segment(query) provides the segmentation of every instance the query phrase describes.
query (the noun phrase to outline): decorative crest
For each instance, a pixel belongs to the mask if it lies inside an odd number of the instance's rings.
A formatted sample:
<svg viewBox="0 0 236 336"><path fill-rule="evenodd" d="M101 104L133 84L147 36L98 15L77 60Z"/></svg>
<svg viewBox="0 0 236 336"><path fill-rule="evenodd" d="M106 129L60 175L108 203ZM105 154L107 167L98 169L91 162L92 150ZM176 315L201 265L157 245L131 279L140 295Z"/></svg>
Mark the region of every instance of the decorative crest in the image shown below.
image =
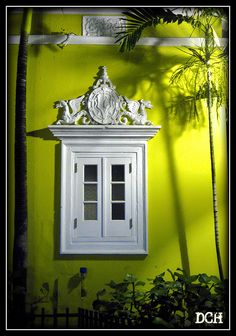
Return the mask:
<svg viewBox="0 0 236 336"><path fill-rule="evenodd" d="M54 103L54 107L59 109L61 113L61 118L55 124L62 125L74 124L93 125L99 124L106 125L153 125L147 118L147 113L145 108L151 109L152 107L151 102L142 99L138 100L131 100L124 96L120 96L115 90L115 88L108 76L106 66L101 66L99 69L98 75L93 85L87 93L74 99L66 100L61 100Z"/></svg>
<svg viewBox="0 0 236 336"><path fill-rule="evenodd" d="M115 37L118 30L125 30L125 24L124 22L125 16L93 16L89 15L91 16L83 16L83 36L98 36L111 37Z"/></svg>

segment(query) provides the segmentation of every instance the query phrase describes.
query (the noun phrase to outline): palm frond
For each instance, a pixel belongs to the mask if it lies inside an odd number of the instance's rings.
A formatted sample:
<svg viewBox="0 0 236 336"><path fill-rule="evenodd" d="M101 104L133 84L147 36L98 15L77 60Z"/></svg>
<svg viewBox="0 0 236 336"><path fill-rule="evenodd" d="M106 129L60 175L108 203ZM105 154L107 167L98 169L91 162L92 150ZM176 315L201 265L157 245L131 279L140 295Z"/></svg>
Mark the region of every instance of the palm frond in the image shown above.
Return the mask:
<svg viewBox="0 0 236 336"><path fill-rule="evenodd" d="M170 84L177 83L184 75L188 70L193 70L193 68L198 69L199 67L199 61L194 58L189 58L189 60L184 63L185 64L179 66L173 73L170 78Z"/></svg>
<svg viewBox="0 0 236 336"><path fill-rule="evenodd" d="M156 16L157 17L156 13L157 12L150 8L133 8L126 12L123 12L123 14L128 16L129 19L129 17L138 21L142 21L145 22L148 20L155 20Z"/></svg>
<svg viewBox="0 0 236 336"><path fill-rule="evenodd" d="M127 16L123 21L126 25L126 30L118 31L115 35L115 43L119 43L121 52L125 51L129 51L134 48L140 38L143 31L146 27L151 26L155 26L162 23L178 22L179 25L185 19L183 15L179 14L175 14L169 9L157 7L151 8L145 7L147 8L132 8L122 13Z"/></svg>

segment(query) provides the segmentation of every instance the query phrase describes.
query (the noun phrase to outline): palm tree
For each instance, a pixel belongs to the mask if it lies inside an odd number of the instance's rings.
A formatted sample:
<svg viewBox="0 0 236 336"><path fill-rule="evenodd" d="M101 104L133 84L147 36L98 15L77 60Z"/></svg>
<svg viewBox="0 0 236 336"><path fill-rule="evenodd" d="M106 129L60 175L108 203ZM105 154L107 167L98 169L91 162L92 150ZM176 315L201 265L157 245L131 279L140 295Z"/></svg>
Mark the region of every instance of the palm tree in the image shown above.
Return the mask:
<svg viewBox="0 0 236 336"><path fill-rule="evenodd" d="M171 83L179 83L181 79L190 75L194 81L194 94L192 98L194 100L193 109L197 110L196 102L200 99L206 99L207 105L208 124L211 168L213 205L215 243L219 273L221 280L225 279L224 278L219 243L219 228L218 215L217 192L216 179L215 156L214 144L213 121L213 105L215 100L216 106L216 112L218 115L218 108L222 105L227 105L227 55L226 50L221 50L214 31L212 27L212 21L216 18L208 13L202 12L201 16L201 20L198 21L198 28L203 32L205 39L204 45L197 50L194 48L186 48L185 52L190 56L186 63L178 68L173 74L171 78Z"/></svg>
<svg viewBox="0 0 236 336"><path fill-rule="evenodd" d="M32 8L25 8L23 15L19 48L17 70L16 96L15 117L15 208L14 231L13 269L13 307L16 326L20 325L24 325L24 320L27 274L27 192L26 171L27 167L26 146L26 93L27 63L28 41L31 28L32 14Z"/></svg>
<svg viewBox="0 0 236 336"><path fill-rule="evenodd" d="M204 45L198 48L187 48L183 51L191 57L182 65L177 68L171 77L170 82L179 85L181 78L191 73L194 85L193 90L193 95L189 98L193 100L192 108L197 116L197 100L205 98L207 102L208 123L211 166L212 188L214 223L214 231L216 251L219 273L221 280L224 279L219 243L219 233L218 212L216 182L216 176L214 146L214 138L212 122L212 113L213 101L216 100L216 112L221 104L227 103L227 75L227 59L227 55L226 48L222 51L219 47L216 34L212 27L214 20L227 16L222 8L200 8L195 9L189 14L188 9L183 9L183 14L176 14L169 9L159 8L135 8L123 13L129 17L125 19L127 24L125 30L118 32L116 42L120 44L120 52L132 50L140 38L144 29L149 26L156 26L161 23L171 23L176 22L179 24L186 22L190 23L194 29L199 29L203 34L205 42Z"/></svg>

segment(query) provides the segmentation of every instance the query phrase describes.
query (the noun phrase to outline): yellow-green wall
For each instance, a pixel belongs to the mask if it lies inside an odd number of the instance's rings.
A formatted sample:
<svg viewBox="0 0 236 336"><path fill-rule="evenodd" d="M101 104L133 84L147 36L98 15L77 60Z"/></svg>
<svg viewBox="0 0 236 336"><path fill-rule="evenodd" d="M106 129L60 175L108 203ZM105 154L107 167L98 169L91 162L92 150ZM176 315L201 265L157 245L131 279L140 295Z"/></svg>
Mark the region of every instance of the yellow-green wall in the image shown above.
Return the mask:
<svg viewBox="0 0 236 336"><path fill-rule="evenodd" d="M48 281L52 290L55 279L58 279L59 291L59 308L83 306L90 308L97 291L112 279L118 281L122 279L126 272L133 273L144 281L169 268L174 270L178 267L189 266L192 274L201 272L218 275L214 238L208 129L206 114L200 123L186 123L184 119L170 117L168 113L170 98L168 91L168 77L172 67L185 60L184 55L174 47L161 47L137 46L133 52L121 54L117 45L68 45L63 50L54 45L29 45L27 89L27 148L28 222L28 303L32 302L33 298L39 295L41 284ZM83 256L68 257L59 255L60 162L60 143L52 137L47 127L57 119L57 110L53 109L53 103L57 100L74 98L86 92L92 83L100 65L107 65L109 76L119 93L133 99L143 98L151 101L154 106L153 110L148 110L148 118L156 125L162 125L162 129L148 144L148 230L149 254L146 258L123 256L99 256L95 257ZM216 166L219 215L220 246L223 260L224 271L227 276L228 251L227 240L228 217L227 188L227 154L225 121L223 111L218 121L214 120ZM16 69L18 45L8 45L8 180L8 263L11 270L12 259L14 210L14 122ZM33 34L48 34L59 32L64 29L81 35L81 15L61 15L33 14ZM88 267L86 283L88 296L81 301L79 287L68 294L68 283L72 276L79 272L80 267ZM20 14L11 14L8 21L9 34L19 33ZM177 37L180 28L176 27L169 32L175 32ZM159 29L159 37L164 28ZM163 36L168 33L164 30Z"/></svg>

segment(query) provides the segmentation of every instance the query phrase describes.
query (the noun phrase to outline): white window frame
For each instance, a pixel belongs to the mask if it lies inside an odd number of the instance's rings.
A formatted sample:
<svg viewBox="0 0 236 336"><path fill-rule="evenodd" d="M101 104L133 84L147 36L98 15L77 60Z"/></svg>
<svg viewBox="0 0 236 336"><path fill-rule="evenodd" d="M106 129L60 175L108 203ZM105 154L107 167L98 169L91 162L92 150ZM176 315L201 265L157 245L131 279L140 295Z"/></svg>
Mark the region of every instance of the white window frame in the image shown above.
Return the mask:
<svg viewBox="0 0 236 336"><path fill-rule="evenodd" d="M74 155L72 166L76 167L72 173L71 179L72 199L72 219L74 216L74 222L76 225L72 226L70 234L72 243L89 240L88 238L95 241L114 241L118 239L122 241L130 240L131 233L133 232L131 223L130 221L135 214L135 209L132 209L131 205L136 203L136 198L135 169L133 172L129 171L130 167L134 166L135 157L134 153L129 153L124 155L108 153L93 153L75 152ZM110 168L112 164L124 164L125 168L125 220L111 220L111 207ZM83 173L83 167L90 164L97 165L97 183L93 183L97 185L97 220L86 220L83 218L84 212L83 206L84 202L84 197L83 188L84 184ZM122 225L125 233L121 234ZM89 184L92 182L86 182Z"/></svg>
<svg viewBox="0 0 236 336"><path fill-rule="evenodd" d="M148 229L147 225L148 221L147 204L147 140L153 137L160 128L160 126L86 126L72 126L52 125L48 128L62 141L61 148L61 219L60 250L61 254L128 254L148 255ZM82 210L77 208L78 203L82 204L82 199L78 199L78 195L76 189L78 185L78 173L81 173L82 168L78 165L82 163L98 164L98 179L104 180L100 186L98 185L98 221L89 223L93 229L90 228L90 232L87 237L85 232L82 237L75 233L81 223L81 218L75 223L75 218L79 217ZM110 202L110 193L108 185L110 184L109 168L112 162L116 164L120 163L125 164L127 176L127 169L132 169L129 176L130 180L127 183L126 199L132 201L129 205L129 212L126 217L126 223L119 221L115 223L109 220L110 216L109 206L104 206ZM121 235L119 230L115 233L115 224L119 223L125 226L129 225L129 232ZM86 229L86 223L82 223L84 227ZM95 231L91 236L91 230ZM81 179L79 183L81 185Z"/></svg>

